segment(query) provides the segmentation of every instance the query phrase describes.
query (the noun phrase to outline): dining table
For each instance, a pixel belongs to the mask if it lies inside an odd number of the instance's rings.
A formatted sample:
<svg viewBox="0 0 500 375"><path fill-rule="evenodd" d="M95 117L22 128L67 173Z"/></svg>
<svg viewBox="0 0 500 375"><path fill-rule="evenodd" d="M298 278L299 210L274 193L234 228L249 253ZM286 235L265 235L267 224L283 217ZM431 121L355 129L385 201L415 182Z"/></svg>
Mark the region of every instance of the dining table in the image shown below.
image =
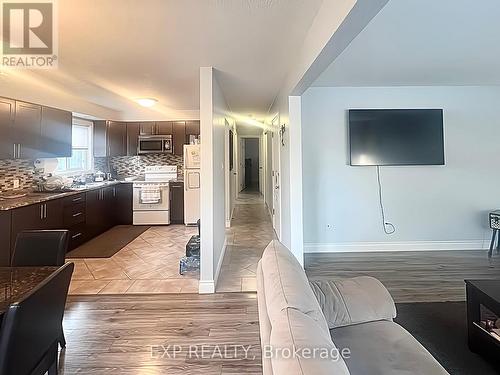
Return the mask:
<svg viewBox="0 0 500 375"><path fill-rule="evenodd" d="M8 309L11 304L21 300L33 290L49 276L54 272L60 268L56 266L43 266L33 267L0 267L0 326L2 316Z"/></svg>

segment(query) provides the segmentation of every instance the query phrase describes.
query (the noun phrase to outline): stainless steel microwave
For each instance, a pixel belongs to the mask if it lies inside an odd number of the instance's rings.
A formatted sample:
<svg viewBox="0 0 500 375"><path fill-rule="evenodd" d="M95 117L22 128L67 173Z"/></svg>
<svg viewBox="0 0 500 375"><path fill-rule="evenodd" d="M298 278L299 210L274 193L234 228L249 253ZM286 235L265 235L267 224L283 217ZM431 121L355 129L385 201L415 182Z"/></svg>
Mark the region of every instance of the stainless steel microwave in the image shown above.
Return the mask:
<svg viewBox="0 0 500 375"><path fill-rule="evenodd" d="M138 154L164 153L173 153L172 135L149 135L147 136L139 136L138 143Z"/></svg>

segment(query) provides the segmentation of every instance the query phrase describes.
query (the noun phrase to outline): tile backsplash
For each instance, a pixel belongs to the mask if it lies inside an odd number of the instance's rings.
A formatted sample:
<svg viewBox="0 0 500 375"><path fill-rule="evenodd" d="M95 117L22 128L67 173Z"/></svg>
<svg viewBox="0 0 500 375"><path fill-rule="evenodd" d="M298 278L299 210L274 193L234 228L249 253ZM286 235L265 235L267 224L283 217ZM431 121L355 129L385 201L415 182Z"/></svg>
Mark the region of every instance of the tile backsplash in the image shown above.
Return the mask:
<svg viewBox="0 0 500 375"><path fill-rule="evenodd" d="M18 159L14 160L0 160L0 191L8 191L14 189L14 182L17 178L20 184L19 188L23 189L32 188L34 181L34 177L33 170L34 172L33 160L21 160Z"/></svg>
<svg viewBox="0 0 500 375"><path fill-rule="evenodd" d="M110 172L110 167L116 170L119 175L128 176L139 176L144 174L145 166L158 165L178 165L178 175L182 177L183 160L182 156L167 154L151 154L149 155L116 157L108 158L94 158L94 169L104 172ZM34 187L35 183L33 160L17 160L0 160L0 191L5 191L14 190L14 181L19 179L19 189L30 189Z"/></svg>
<svg viewBox="0 0 500 375"><path fill-rule="evenodd" d="M147 154L149 155L131 156L126 156L106 158L94 158L94 169L106 172L111 172L112 169L116 170L118 175L129 176L136 176L143 175L146 166L159 165L177 165L178 169L178 175L182 177L183 169L183 157L181 156L170 154Z"/></svg>

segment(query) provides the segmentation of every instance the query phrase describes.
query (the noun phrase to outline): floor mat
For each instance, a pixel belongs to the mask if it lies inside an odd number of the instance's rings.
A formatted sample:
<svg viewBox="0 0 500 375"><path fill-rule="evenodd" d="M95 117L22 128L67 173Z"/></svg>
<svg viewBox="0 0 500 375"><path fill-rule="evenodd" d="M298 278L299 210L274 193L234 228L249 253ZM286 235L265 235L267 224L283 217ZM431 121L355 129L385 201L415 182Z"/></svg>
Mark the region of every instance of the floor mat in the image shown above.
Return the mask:
<svg viewBox="0 0 500 375"><path fill-rule="evenodd" d="M147 226L119 225L114 227L73 250L66 255L67 258L108 258L114 255L129 243L138 237L148 229L151 227Z"/></svg>

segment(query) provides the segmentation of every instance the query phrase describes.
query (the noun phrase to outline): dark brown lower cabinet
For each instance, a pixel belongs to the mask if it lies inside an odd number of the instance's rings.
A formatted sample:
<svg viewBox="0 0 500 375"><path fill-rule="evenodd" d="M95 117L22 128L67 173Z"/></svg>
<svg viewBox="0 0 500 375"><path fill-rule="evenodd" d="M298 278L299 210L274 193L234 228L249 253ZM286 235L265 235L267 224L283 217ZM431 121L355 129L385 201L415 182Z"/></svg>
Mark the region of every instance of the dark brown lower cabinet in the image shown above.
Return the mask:
<svg viewBox="0 0 500 375"><path fill-rule="evenodd" d="M133 217L133 191L132 184L120 184L115 186L114 187L114 202L112 211L115 215L114 219L115 225L132 225Z"/></svg>
<svg viewBox="0 0 500 375"><path fill-rule="evenodd" d="M184 224L184 183L180 182L172 182L169 184L170 196L170 220L172 224Z"/></svg>
<svg viewBox="0 0 500 375"><path fill-rule="evenodd" d="M11 215L10 211L2 211L0 214L0 266L10 266L10 254L11 248L10 250L11 228Z"/></svg>
<svg viewBox="0 0 500 375"><path fill-rule="evenodd" d="M70 240L69 249L72 250L116 225L127 225L132 224L132 184L118 184L69 196L23 207L7 211L0 211L0 266L8 266L15 244L15 240L18 233L25 230L66 229L70 231Z"/></svg>
<svg viewBox="0 0 500 375"><path fill-rule="evenodd" d="M63 201L60 199L56 199L41 203L27 206L12 210L11 225L11 255L14 249L16 239L19 232L26 230L34 230L38 229L42 230L49 229L63 229Z"/></svg>

